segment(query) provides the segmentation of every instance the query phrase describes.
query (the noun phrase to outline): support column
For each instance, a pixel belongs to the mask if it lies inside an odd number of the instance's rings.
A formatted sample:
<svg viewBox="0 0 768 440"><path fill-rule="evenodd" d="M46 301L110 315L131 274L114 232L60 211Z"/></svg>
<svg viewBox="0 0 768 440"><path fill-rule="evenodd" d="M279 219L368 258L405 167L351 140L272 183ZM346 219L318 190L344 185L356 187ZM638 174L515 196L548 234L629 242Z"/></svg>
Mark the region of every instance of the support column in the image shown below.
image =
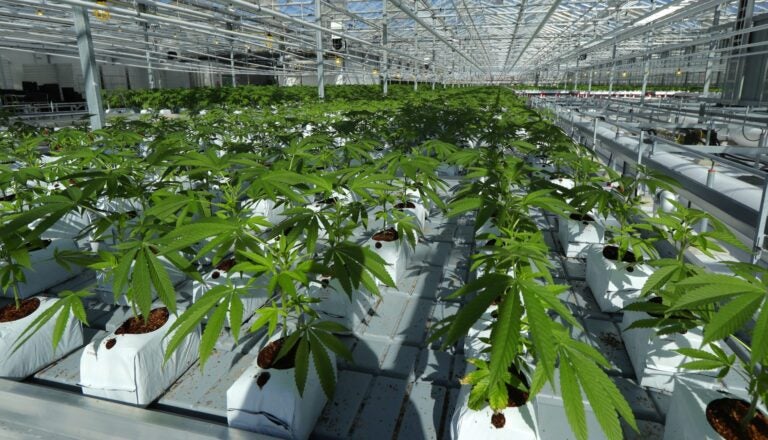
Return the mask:
<svg viewBox="0 0 768 440"><path fill-rule="evenodd" d="M653 31L651 30L646 34L645 45L646 54L644 56L643 74L640 104L642 107L645 103L645 98L646 96L648 79L650 74L650 66L651 54L649 53L651 41L653 41Z"/></svg>
<svg viewBox="0 0 768 440"><path fill-rule="evenodd" d="M96 62L87 8L78 6L73 6L74 25L77 37L77 42L81 68L84 80L84 90L89 111L92 130L102 129L105 125L105 115L102 103L100 77L98 73L98 66Z"/></svg>
<svg viewBox="0 0 768 440"><path fill-rule="evenodd" d="M612 55L611 60L612 58L611 68L609 78L609 99L611 95L613 90L613 86L615 74L615 68L616 64L615 60L616 56L616 45L614 42L612 49Z"/></svg>
<svg viewBox="0 0 768 440"><path fill-rule="evenodd" d="M383 83L383 96L388 96L389 64L387 46L388 33L387 32L388 28L387 9L387 0L382 0L383 8L383 12L382 19L383 17L382 32L382 64L381 68Z"/></svg>
<svg viewBox="0 0 768 440"><path fill-rule="evenodd" d="M316 32L316 60L317 64L316 68L317 76L317 81L318 97L323 100L325 96L324 66L323 43L322 31L318 30ZM315 0L315 20L317 25L321 27L321 0Z"/></svg>
<svg viewBox="0 0 768 440"><path fill-rule="evenodd" d="M712 40L709 45L709 51L707 56L707 60L705 74L703 89L703 93L706 97L708 95L711 83L712 78L714 61L715 55L715 49L717 45L717 40ZM717 5L714 10L713 26L718 26L720 19L720 5Z"/></svg>
<svg viewBox="0 0 768 440"><path fill-rule="evenodd" d="M573 91L577 93L578 94L579 71L579 59L577 58L576 64L576 68L574 74L574 82Z"/></svg>
<svg viewBox="0 0 768 440"><path fill-rule="evenodd" d="M418 23L414 19L414 52L418 58ZM418 91L418 74L420 65L416 64L414 71L414 91ZM418 17L418 0L414 0L414 11Z"/></svg>
<svg viewBox="0 0 768 440"><path fill-rule="evenodd" d="M145 22L146 23L141 24L143 31L145 50L145 58L147 67L148 83L150 89L155 89L155 79L151 57L151 48L149 36L149 23ZM146 4L136 4L136 11L139 16L144 12L146 12L147 8Z"/></svg>
<svg viewBox="0 0 768 440"><path fill-rule="evenodd" d="M591 96L592 87L593 75L593 70L595 69L590 69L588 80L588 85L587 96Z"/></svg>
<svg viewBox="0 0 768 440"><path fill-rule="evenodd" d="M235 73L234 54L234 46L232 43L230 46L230 65L231 79L231 83L232 87L236 87L236 77Z"/></svg>

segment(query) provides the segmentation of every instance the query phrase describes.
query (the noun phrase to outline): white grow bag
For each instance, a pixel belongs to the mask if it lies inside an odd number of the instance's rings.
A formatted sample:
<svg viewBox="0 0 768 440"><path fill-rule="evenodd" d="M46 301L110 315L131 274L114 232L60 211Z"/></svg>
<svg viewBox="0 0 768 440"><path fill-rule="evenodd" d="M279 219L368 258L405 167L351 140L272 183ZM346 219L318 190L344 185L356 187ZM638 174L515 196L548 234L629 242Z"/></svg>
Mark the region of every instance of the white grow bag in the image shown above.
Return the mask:
<svg viewBox="0 0 768 440"><path fill-rule="evenodd" d="M130 304L126 296L128 286L124 287L124 291L116 300L113 290L113 277L111 273L101 270L96 270L96 288L94 291L98 299L102 302L108 304L115 304L125 306ZM186 274L179 269L164 257L158 257L158 259L166 270L169 276L172 285L176 286L187 279ZM153 300L157 299L157 295L153 288ZM133 275L130 273L129 278Z"/></svg>
<svg viewBox="0 0 768 440"><path fill-rule="evenodd" d="M428 212L424 205L418 200L409 199L406 203L406 207L399 210L414 219L413 223L415 227L415 240L418 241L419 236L423 236L426 229L426 223ZM407 203L413 204L414 208L407 207Z"/></svg>
<svg viewBox="0 0 768 440"><path fill-rule="evenodd" d="M384 241L377 241L371 238L367 241L366 245L373 251L383 259L386 265L385 268L396 285L401 281L404 275L410 253L410 248L403 236L391 242ZM378 278L376 281L379 285L384 285Z"/></svg>
<svg viewBox="0 0 768 440"><path fill-rule="evenodd" d="M596 244L586 247L584 251L586 258L586 281L592 292L602 312L617 312L635 300L649 276L654 272L650 266L644 264L628 263L621 261L613 261L603 256L603 245Z"/></svg>
<svg viewBox="0 0 768 440"><path fill-rule="evenodd" d="M143 208L139 199L133 198L112 198L102 197L97 202L97 208L101 210L113 212L128 212L132 211L141 212Z"/></svg>
<svg viewBox="0 0 768 440"><path fill-rule="evenodd" d="M38 297L40 304L37 310L28 316L15 321L0 323L0 350L3 354L0 358L0 377L10 379L22 379L31 375L43 367L50 364L83 345L83 335L81 323L71 315L67 322L61 339L55 351L53 349L52 342L55 325L58 315L40 328L32 337L19 347L17 351L13 352L18 337L33 321L57 301L52 298Z"/></svg>
<svg viewBox="0 0 768 440"><path fill-rule="evenodd" d="M312 357L310 356L308 373L303 395L300 397L295 381L295 369L264 369L258 366L256 361L239 377L227 391L227 419L230 426L284 439L304 440L309 437L327 402L327 398L322 388ZM268 373L269 377L264 384L258 380L261 373ZM335 374L335 354L328 352ZM276 340L276 335L269 341Z"/></svg>
<svg viewBox="0 0 768 440"><path fill-rule="evenodd" d="M436 169L438 176L454 177L459 176L459 167L455 165L451 165L442 163Z"/></svg>
<svg viewBox="0 0 768 440"><path fill-rule="evenodd" d="M694 360L674 351L680 348L700 348L703 340L702 332L698 329L693 329L684 334L677 333L665 335L656 335L654 329L640 328L627 330L633 321L651 318L648 314L642 312L626 311L623 316L620 326L625 347L636 374L639 385L669 392L674 391L674 376L682 374L696 376L697 380L714 382L718 371L694 370L686 370L681 368L681 364ZM705 346L704 351L710 351Z"/></svg>
<svg viewBox="0 0 768 440"><path fill-rule="evenodd" d="M29 253L32 269L23 269L24 276L26 281L18 285L18 294L19 298L27 298L42 292L72 278L83 271L82 266L70 265L70 271L59 265L54 258L55 251L74 250L78 250L77 246L74 240L70 239L53 239L48 246L43 249L36 250ZM4 292L4 296L13 296L11 292Z"/></svg>
<svg viewBox="0 0 768 440"><path fill-rule="evenodd" d="M236 287L246 287L250 277L241 273L230 273L215 269L203 275L203 283L194 280L192 286L192 301L196 302L207 292L213 288L220 285L226 285L228 280ZM268 297L268 293L265 286L258 282L263 277L259 277L256 283L248 287L248 295L239 295L243 305L243 312L242 321L244 322L252 316L256 310L266 303ZM230 314L227 312L225 323L225 327L230 328Z"/></svg>
<svg viewBox="0 0 768 440"><path fill-rule="evenodd" d="M721 436L711 427L706 417L706 407L712 401L723 398L730 398L748 400L746 395L733 395L705 388L687 380L677 380L674 389L666 419L664 435L663 440L723 440ZM765 412L765 407L759 409Z"/></svg>
<svg viewBox="0 0 768 440"><path fill-rule="evenodd" d="M539 435L539 440L572 440L576 439L568 422L564 407L564 403L560 393L559 370L555 370L555 388L548 382L534 399L537 420L543 421L538 425ZM589 440L607 440L590 404L582 392L582 401L585 413Z"/></svg>
<svg viewBox="0 0 768 440"><path fill-rule="evenodd" d="M91 216L87 211L82 214L76 212L71 212L65 215L40 235L42 239L67 239L71 240L76 239L78 246L82 247L86 247L88 242L92 241L92 236L89 234L81 236L84 230L89 227L93 220Z"/></svg>
<svg viewBox="0 0 768 440"><path fill-rule="evenodd" d="M467 385L461 387L457 400L457 406L452 418L450 427L452 440L538 440L539 436L534 402L530 402L520 407L509 407L502 410L505 420L505 425L501 428L494 427L491 423L491 418L494 413L488 405L478 411L472 410L468 407L468 402L471 386Z"/></svg>
<svg viewBox="0 0 768 440"><path fill-rule="evenodd" d="M551 177L550 182L555 185L566 189L573 189L575 185L575 183L573 179L567 178L559 178L555 177L557 178L552 178Z"/></svg>
<svg viewBox="0 0 768 440"><path fill-rule="evenodd" d="M593 221L577 221L570 218L560 217L558 235L560 242L567 257L572 258L585 258L585 249L591 244L603 242L605 227L597 218Z"/></svg>
<svg viewBox="0 0 768 440"><path fill-rule="evenodd" d="M165 364L163 364L165 350L170 339L165 334L177 318L172 313L165 324L160 328L150 333L116 335L112 332L102 340L91 342L83 351L80 361L80 384L84 394L97 397L128 403L139 406L147 406L173 384L198 358L200 339L200 333L198 329L187 335ZM114 346L108 350L107 345L111 339L115 340Z"/></svg>
<svg viewBox="0 0 768 440"><path fill-rule="evenodd" d="M249 209L250 214L254 216L261 216L274 225L278 224L283 218L282 214L284 205L276 206L275 201L268 199L263 199L257 201L250 206Z"/></svg>
<svg viewBox="0 0 768 440"><path fill-rule="evenodd" d="M372 308L373 300L370 295L360 290L353 291L350 298L336 279L331 279L325 287L321 282L314 281L310 282L308 289L308 293L310 297L317 298L322 301L312 304L312 308L319 314L321 319L335 322L347 328L352 332L362 324L367 319L369 310Z"/></svg>
<svg viewBox="0 0 768 440"><path fill-rule="evenodd" d="M411 189L406 189L406 199L411 201L418 205L421 205L425 210L425 217L429 217L429 214L434 207L434 205L431 201L427 200L427 204L426 205L419 192L415 190Z"/></svg>

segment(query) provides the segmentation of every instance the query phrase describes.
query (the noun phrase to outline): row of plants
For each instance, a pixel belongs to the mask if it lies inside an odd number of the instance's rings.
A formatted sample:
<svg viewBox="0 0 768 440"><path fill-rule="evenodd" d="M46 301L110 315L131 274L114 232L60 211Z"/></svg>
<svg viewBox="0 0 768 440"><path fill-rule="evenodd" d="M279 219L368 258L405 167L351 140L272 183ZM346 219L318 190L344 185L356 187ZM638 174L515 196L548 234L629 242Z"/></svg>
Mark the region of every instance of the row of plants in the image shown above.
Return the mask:
<svg viewBox="0 0 768 440"><path fill-rule="evenodd" d="M683 204L668 196L674 193L675 182L640 166L628 175L619 175L608 166L585 182L571 154L555 154L551 160L555 168L567 167L574 171L565 193L578 214L590 212L598 219L611 220L605 246L601 245L604 241L597 224L593 234L585 239L584 228L572 225L574 220L584 220L583 215L570 216L564 229L560 221L560 239L566 252L587 259L586 279L601 309L608 312L623 311L622 329L626 346L640 385L675 393L667 421L665 438L764 438L768 432L765 415L757 410L766 405L763 347L757 348L764 336L758 324L764 314L765 270L758 265L726 261L723 265L729 274L713 273L705 267L689 262L692 250L712 258L727 247L749 251L725 225L707 213ZM641 210L643 190L652 195L668 194L652 216ZM742 346L745 355L738 357L728 347L727 340ZM671 244L670 256L662 258L658 249ZM695 424L695 430L686 421L692 419L710 422ZM726 396L712 389L726 389ZM688 377L692 383L674 378Z"/></svg>
<svg viewBox="0 0 768 440"><path fill-rule="evenodd" d="M190 111L208 110L214 107L253 108L269 108L273 106L282 106L288 103L318 102L317 88L308 86L294 86L290 87L242 85L235 87L168 89L127 89L105 90L103 94L105 105L112 108L155 109L186 109ZM374 85L365 85L325 86L326 101L375 101L385 99L399 100L411 94L413 87L406 84L401 85L393 84L388 88L388 97L382 98L381 87Z"/></svg>
<svg viewBox="0 0 768 440"><path fill-rule="evenodd" d="M608 438L622 438L619 418L636 427L630 408L603 370L609 364L598 351L577 339L580 324L558 297L567 287L554 284L548 250L535 213L547 210L562 215L560 234L573 230L602 239L599 217L615 216L621 226L612 231L614 261L656 267L640 295L660 297L662 302L637 302L638 312L654 312L657 321L642 321L634 327L670 330L712 325L714 315L678 302L700 271L680 257L677 272L658 282L672 264L656 257L652 241L668 237L680 248L717 249L717 239L735 243L724 227L712 219L713 231L695 235L692 225L707 215L678 205L676 211L639 222L639 187L669 188L669 182L642 169L634 176L618 176L503 88L474 88L404 94L384 101L288 102L232 111L235 102L206 102L227 107L178 119L144 117L138 120L113 119L109 128L96 131L64 129L49 133L14 124L0 138L4 159L0 172L3 194L0 235L4 263L0 269L0 286L17 300L9 309L18 316L31 307L18 290L34 277L31 255L41 246L54 249L53 256L64 270L86 267L101 273L103 300L127 304L134 316L109 336L88 346L80 366L93 380L81 381L92 394L144 405L154 399L199 356L204 366L225 327L239 341L243 332L268 334L256 365L230 391L233 425L266 430L273 424L240 417L260 412L251 387L287 395L294 408L279 417L281 429L299 437L307 436L335 383L335 356L351 358L347 348L336 336L357 324L350 315L376 301L380 285L394 286L432 205L454 216L474 212L481 245L474 266L480 275L453 294L468 301L458 314L441 324L432 336L448 346L478 329L481 336L464 389L469 408L489 411L486 427L512 426L511 402L521 411L545 411L557 399L577 438L586 438L600 427ZM13 349L53 340L50 362L78 345L76 320L85 323L85 301L93 291L66 292L19 327ZM170 372L144 389L102 394L106 362L130 344L139 344ZM444 205L445 186L438 174L446 166L468 170L448 207ZM194 304L179 307L174 280L189 278L198 286ZM710 311L720 310L719 303L741 294L732 290L732 296L708 296ZM290 415L303 412L311 415L301 426L289 426ZM573 256L586 256L593 249L574 239ZM556 428L541 426L541 438L558 438ZM138 373L151 378L159 367L148 365ZM73 231L71 246L60 246L63 234ZM755 366L746 372L756 377L763 371ZM721 361L737 362L724 352Z"/></svg>
<svg viewBox="0 0 768 440"><path fill-rule="evenodd" d="M692 248L710 257L724 244L746 250L727 227L706 213L671 200L671 209L649 216L641 209L642 195L674 191L675 181L641 167L623 175L600 163L591 151L573 144L553 126L546 140L533 145L489 137L475 156L463 162L475 179L466 182L448 208L453 215L477 209L478 250L473 267L478 277L453 295L469 300L458 314L446 320L436 335L451 344L469 333L465 349L475 370L466 377L463 404L479 413L457 410L453 425L455 438L491 435L509 420L508 434L523 438L563 438L568 435L547 418L535 420L542 407L552 407L551 391L544 386L558 375L564 410L577 438L598 438L592 430L599 425L608 438L621 438L618 415L634 428L634 420L612 383L585 363L585 358L607 367L604 359L591 347L561 335L582 329L560 302L551 300L568 287L553 285L546 243L530 213L546 211L560 215L559 236L566 257L585 259L587 282L603 312L624 312L621 329L640 384L672 393L678 377L696 378L696 385L678 385L664 438L763 438L766 434L766 418L756 407L766 404L765 383L761 367L764 357L761 349L741 361L724 343L729 338L753 350L756 346L749 322L761 319L765 288L762 267L740 263L727 263L734 275L713 274L686 259ZM672 243L675 258L661 258L656 242ZM693 417L702 421L710 421L692 430L686 421ZM696 406L704 394L713 408ZM728 372L732 370L743 376L745 387ZM712 390L724 384L729 397ZM701 369L718 370L708 374Z"/></svg>
<svg viewBox="0 0 768 440"><path fill-rule="evenodd" d="M297 388L275 390L301 403L332 393L335 380L335 356L351 357L335 334L350 331L329 315L326 304L342 302L349 311L377 294L379 285L394 286L410 247L415 246L430 205L441 209L444 186L436 171L463 147L472 144L498 112L489 108L521 108L521 100L496 88L418 94L398 101L340 103L332 101L295 107L291 101L276 109L214 110L180 119L113 119L107 129L92 131L70 128L49 132L14 124L2 135L3 165L0 171L4 197L0 233L3 246L2 289L15 297L9 322L17 322L14 340L15 353L53 341L41 363L4 376L21 378L83 344L77 320L87 325L84 299L97 293L102 301L127 305L134 315L106 337L87 346L80 361L81 382L85 393L140 405L149 404L199 356L204 366L226 326L237 341L243 332L266 332L270 343L261 350L255 373L259 387L282 383L274 370L289 369ZM80 266L97 271L97 291L63 292L59 301L25 297L51 285L22 292L51 253L63 272ZM179 305L176 284L187 277L197 284L194 303ZM240 413L259 414L251 402L241 401L237 405L252 405ZM301 434L312 422L286 429ZM510 111L509 119L530 117ZM46 255L35 254L41 246L52 252ZM323 405L311 405L316 418ZM231 399L244 399L234 390ZM253 419L244 423L254 429Z"/></svg>

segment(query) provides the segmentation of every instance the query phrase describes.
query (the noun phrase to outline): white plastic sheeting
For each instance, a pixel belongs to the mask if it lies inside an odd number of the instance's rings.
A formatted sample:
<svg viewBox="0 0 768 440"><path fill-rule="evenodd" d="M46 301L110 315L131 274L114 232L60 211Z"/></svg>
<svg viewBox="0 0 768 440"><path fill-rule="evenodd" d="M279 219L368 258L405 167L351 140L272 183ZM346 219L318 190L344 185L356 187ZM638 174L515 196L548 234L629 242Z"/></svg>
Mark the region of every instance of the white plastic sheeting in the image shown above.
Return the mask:
<svg viewBox="0 0 768 440"><path fill-rule="evenodd" d="M647 265L608 260L603 255L604 245L599 245L591 245L585 248L586 260L586 281L601 310L605 312L616 312L632 302L642 288L649 276L653 273L653 269Z"/></svg>
<svg viewBox="0 0 768 440"><path fill-rule="evenodd" d="M726 394L699 386L692 382L682 379L676 381L667 416L663 440L721 440L722 438L711 426L706 417L706 407L712 401L724 398L740 398L746 400L744 395L736 396Z"/></svg>
<svg viewBox="0 0 768 440"><path fill-rule="evenodd" d="M568 218L560 217L559 224L558 237L567 257L572 258L584 258L586 248L591 244L603 242L605 230L605 226L597 218L593 221L579 221Z"/></svg>
<svg viewBox="0 0 768 440"><path fill-rule="evenodd" d="M701 329L693 329L684 334L676 333L665 335L655 335L655 329L646 328L628 329L632 322L644 319L649 319L650 316L642 312L634 312L628 311L624 313L620 327L624 344L640 385L652 388L671 392L675 386L672 380L672 374L695 374L703 378L713 378L717 375L717 371L692 371L683 369L680 365L693 360L675 351L679 348L700 348L703 340ZM707 347L702 347L703 350L710 351Z"/></svg>
<svg viewBox="0 0 768 440"><path fill-rule="evenodd" d="M451 421L451 439L456 440L539 440L537 421L534 405L531 401L520 407L509 407L502 410L505 420L505 425L501 428L494 427L491 423L491 418L494 413L488 405L477 411L468 408L468 402L471 386L466 385L461 387L457 400L457 406Z"/></svg>
<svg viewBox="0 0 768 440"><path fill-rule="evenodd" d="M371 238L367 241L366 245L383 259L386 264L385 268L396 285L402 280L408 261L410 254L410 248L403 236L398 239L393 241L377 241ZM378 280L376 281L381 285L384 285Z"/></svg>
<svg viewBox="0 0 768 440"><path fill-rule="evenodd" d="M170 315L167 322L160 328L150 333L115 335L113 331L103 339L91 342L82 353L80 361L80 383L84 394L97 397L143 406L149 405L179 378L198 358L200 335L199 329L188 335L173 353L167 362L163 363L165 351L170 338L166 334L171 325L177 320L176 316ZM107 344L114 339L114 346L107 348Z"/></svg>
<svg viewBox="0 0 768 440"><path fill-rule="evenodd" d="M81 323L71 315L66 323L62 337L54 352L52 342L56 318L50 320L44 325L28 340L13 353L13 349L20 335L33 321L54 304L56 300L52 298L38 297L40 304L37 310L28 316L15 321L0 323L0 352L4 354L0 358L0 377L11 379L24 379L43 367L50 364L83 345L83 333Z"/></svg>
<svg viewBox="0 0 768 440"><path fill-rule="evenodd" d="M225 285L229 282L235 287L242 288L246 288L248 294L239 295L243 305L243 322L250 318L255 312L260 307L268 300L265 277L259 277L248 287L249 276L238 273L225 272L219 269L215 269L203 275L203 283L194 280L192 286L192 301L196 302L211 289L220 285ZM230 328L230 313L227 312L225 323L226 328Z"/></svg>
<svg viewBox="0 0 768 440"><path fill-rule="evenodd" d="M83 271L82 267L75 265L71 265L69 270L63 267L56 262L53 255L57 251L72 251L78 249L76 242L72 239L54 239L45 248L33 251L29 253L30 260L32 267L23 269L25 282L18 285L18 294L20 298L27 298L42 292L59 284L75 276ZM4 296L13 296L12 291L4 292Z"/></svg>
<svg viewBox="0 0 768 440"><path fill-rule="evenodd" d="M95 291L99 300L107 304L114 304L126 306L130 304L126 296L128 287L126 286L123 293L116 298L113 292L113 277L111 273L99 269L96 273L96 283L97 287ZM186 274L179 269L164 257L157 258L166 270L170 278L172 284L176 286L187 279ZM157 298L157 294L153 291L153 300Z"/></svg>
<svg viewBox="0 0 768 440"><path fill-rule="evenodd" d="M365 321L371 308L375 300L371 295L363 291L359 290L354 291L349 295L344 291L340 283L334 279L330 279L325 286L320 282L314 281L310 282L308 289L309 296L320 299L320 302L312 304L312 308L319 314L321 319L335 322L342 325L352 331Z"/></svg>
<svg viewBox="0 0 768 440"><path fill-rule="evenodd" d="M312 357L310 355L309 368L303 395L299 395L295 380L295 369L263 369L254 362L232 385L227 391L227 419L230 426L285 439L303 440L308 438L327 402L327 398L321 386ZM333 353L328 354L335 369L336 361ZM277 339L276 335L270 341ZM259 380L261 374L265 375Z"/></svg>

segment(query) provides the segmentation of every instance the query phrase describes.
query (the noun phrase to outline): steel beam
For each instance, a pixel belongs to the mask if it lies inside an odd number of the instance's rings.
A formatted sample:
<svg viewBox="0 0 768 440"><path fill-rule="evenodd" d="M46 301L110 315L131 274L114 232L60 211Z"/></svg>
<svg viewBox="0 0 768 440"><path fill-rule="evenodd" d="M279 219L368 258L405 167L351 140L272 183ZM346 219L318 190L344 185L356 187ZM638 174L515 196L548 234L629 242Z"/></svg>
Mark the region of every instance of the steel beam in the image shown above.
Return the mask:
<svg viewBox="0 0 768 440"><path fill-rule="evenodd" d="M554 13L559 6L562 0L555 0L544 17L523 48L520 52L512 65L506 70L507 75L517 64L530 45L538 35L550 18Z"/></svg>
<svg viewBox="0 0 768 440"><path fill-rule="evenodd" d="M316 68L317 80L317 91L319 99L325 99L325 86L324 63L323 40L323 35L322 31L318 29L316 32L316 60L317 64ZM321 0L315 0L315 19L317 26L322 26Z"/></svg>
<svg viewBox="0 0 768 440"><path fill-rule="evenodd" d="M383 96L388 96L389 67L389 63L387 46L388 42L388 25L387 4L387 0L382 0L383 13L382 18L383 22L382 27L381 41L382 49L382 64L381 68L383 85Z"/></svg>
<svg viewBox="0 0 768 440"><path fill-rule="evenodd" d="M89 111L92 130L102 129L105 125L105 113L102 103L100 77L94 51L87 8L77 6L73 7L74 27L77 37L77 42L80 58L80 63L84 81L84 90Z"/></svg>
<svg viewBox="0 0 768 440"><path fill-rule="evenodd" d="M714 59L717 42L713 40L709 45L709 51L707 55L707 61L703 89L703 95L708 96L711 83L713 71ZM718 26L720 18L720 5L717 5L714 10L713 27Z"/></svg>

